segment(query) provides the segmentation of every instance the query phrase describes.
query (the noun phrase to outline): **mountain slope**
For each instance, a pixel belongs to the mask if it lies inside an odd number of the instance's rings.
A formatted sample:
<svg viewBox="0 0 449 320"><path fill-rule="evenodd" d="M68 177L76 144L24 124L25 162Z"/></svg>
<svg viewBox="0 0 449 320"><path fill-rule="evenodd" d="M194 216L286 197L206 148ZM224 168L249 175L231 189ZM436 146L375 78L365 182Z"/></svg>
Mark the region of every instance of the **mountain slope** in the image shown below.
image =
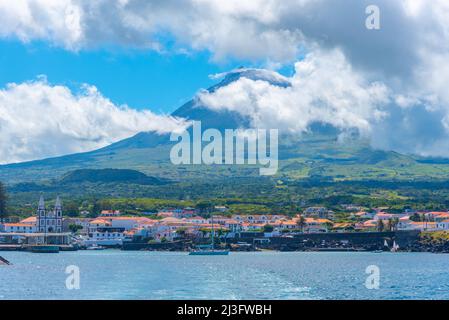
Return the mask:
<svg viewBox="0 0 449 320"><path fill-rule="evenodd" d="M295 179L314 178L341 180L385 179L449 179L449 162L432 159L418 159L414 157L386 151L373 150L367 141L357 139L341 142L337 139L339 132L335 128L317 123L310 126L310 132L301 136L285 135L280 137L279 155L280 161L278 176ZM173 143L169 141L169 134L160 135L154 132L141 132L132 137L119 141L108 146L94 151L35 161L0 166L0 180L10 183L35 181L58 178L70 171L81 169L103 169L108 168L136 170L157 178L167 178L177 180L196 180L200 182L226 177L258 177L258 168L251 166L173 166L169 160L170 149ZM172 116L201 121L203 128L215 128L222 130L229 128L247 128L251 123L238 113L228 111L222 112L211 110L200 105L194 98L176 110ZM243 77L258 80L268 81L272 84L285 87L290 85L288 80L267 71L243 68L227 74L222 81L208 90L213 91Z"/></svg>

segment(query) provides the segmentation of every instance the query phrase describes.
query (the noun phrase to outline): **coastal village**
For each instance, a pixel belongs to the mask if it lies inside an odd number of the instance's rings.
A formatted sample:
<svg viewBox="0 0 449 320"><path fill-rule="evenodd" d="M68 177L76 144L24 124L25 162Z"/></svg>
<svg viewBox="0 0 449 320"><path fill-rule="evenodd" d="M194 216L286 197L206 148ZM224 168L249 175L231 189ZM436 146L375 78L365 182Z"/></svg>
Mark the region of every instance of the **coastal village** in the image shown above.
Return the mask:
<svg viewBox="0 0 449 320"><path fill-rule="evenodd" d="M334 212L323 207L309 207L304 209L302 213L291 216L271 214L254 214L248 215L230 214L227 206L214 206L214 214L205 215L195 208L169 208L136 216L124 214L118 210L103 210L96 218L78 217L64 217L62 201L57 197L53 208L47 208L43 197L41 197L36 207L36 215L17 221L7 221L0 224L0 250L19 249L24 245L48 243L80 248L102 247L131 248L158 248L175 249L180 247L169 245L188 240L195 243L201 243L213 236L223 243L246 245L277 243L293 239L326 241L332 243L334 247L348 247L348 242L357 235L373 235L389 232L411 232L415 234L422 232L432 232L449 230L449 212L425 212L407 211L399 214L389 213L383 207L369 212L351 204L345 207L352 222L337 223ZM376 240L379 244L389 238L384 235ZM156 244L165 244L162 248ZM347 235L348 240L341 237ZM86 216L89 212L82 212Z"/></svg>

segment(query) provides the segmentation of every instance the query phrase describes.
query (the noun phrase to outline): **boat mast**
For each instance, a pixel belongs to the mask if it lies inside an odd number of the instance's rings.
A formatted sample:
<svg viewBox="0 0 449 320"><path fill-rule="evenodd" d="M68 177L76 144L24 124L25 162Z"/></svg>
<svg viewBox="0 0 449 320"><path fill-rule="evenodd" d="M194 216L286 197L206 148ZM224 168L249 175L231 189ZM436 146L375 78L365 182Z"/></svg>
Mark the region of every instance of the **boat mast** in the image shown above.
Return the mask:
<svg viewBox="0 0 449 320"><path fill-rule="evenodd" d="M211 215L212 231L212 250L214 250L214 235L215 237L214 228L213 219L213 215Z"/></svg>

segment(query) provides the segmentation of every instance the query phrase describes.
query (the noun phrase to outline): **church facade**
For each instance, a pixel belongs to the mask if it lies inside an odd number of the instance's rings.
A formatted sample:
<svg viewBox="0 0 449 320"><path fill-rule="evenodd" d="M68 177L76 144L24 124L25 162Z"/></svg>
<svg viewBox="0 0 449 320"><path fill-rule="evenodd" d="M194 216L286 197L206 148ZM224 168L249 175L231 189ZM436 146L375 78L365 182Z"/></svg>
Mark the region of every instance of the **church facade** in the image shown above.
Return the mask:
<svg viewBox="0 0 449 320"><path fill-rule="evenodd" d="M62 219L63 221L62 214L62 206L59 195L56 200L54 210L46 210L43 196L41 196L39 202L37 213L37 232L44 233L61 233L63 228Z"/></svg>

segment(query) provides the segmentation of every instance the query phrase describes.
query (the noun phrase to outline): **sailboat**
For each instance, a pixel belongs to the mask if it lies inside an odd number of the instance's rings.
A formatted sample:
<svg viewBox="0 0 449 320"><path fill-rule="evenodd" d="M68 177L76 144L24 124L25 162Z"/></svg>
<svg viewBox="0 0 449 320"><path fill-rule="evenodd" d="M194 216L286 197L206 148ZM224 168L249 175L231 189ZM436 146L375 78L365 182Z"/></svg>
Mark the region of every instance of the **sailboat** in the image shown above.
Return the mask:
<svg viewBox="0 0 449 320"><path fill-rule="evenodd" d="M212 230L212 237L211 244L209 245L201 246L197 246L197 248L189 253L189 255L226 255L230 254L228 250L215 250L215 241L214 243L215 234L213 220L213 218L211 218Z"/></svg>
<svg viewBox="0 0 449 320"><path fill-rule="evenodd" d="M394 241L393 245L391 249L391 252L397 252L399 249L399 245L396 245L398 244Z"/></svg>

